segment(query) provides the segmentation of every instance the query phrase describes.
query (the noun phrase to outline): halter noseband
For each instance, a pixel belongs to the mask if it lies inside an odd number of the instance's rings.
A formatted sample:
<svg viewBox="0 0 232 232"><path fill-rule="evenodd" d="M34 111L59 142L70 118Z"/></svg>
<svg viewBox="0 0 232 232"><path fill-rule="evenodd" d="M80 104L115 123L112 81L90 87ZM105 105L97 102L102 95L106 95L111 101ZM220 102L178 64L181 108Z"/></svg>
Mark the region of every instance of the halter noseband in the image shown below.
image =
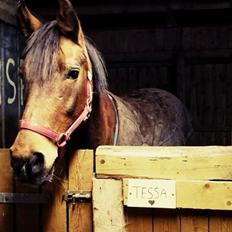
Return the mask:
<svg viewBox="0 0 232 232"><path fill-rule="evenodd" d="M43 136L47 138L51 141L59 148L63 148L70 139L71 134L76 130L83 121L87 120L92 109L91 105L92 103L92 73L88 72L88 78L86 81L86 97L87 95L86 104L84 108L84 109L79 116L67 130L63 133L58 133L47 128L37 125L38 124L33 124L23 119L20 122L20 129L24 129L32 131Z"/></svg>

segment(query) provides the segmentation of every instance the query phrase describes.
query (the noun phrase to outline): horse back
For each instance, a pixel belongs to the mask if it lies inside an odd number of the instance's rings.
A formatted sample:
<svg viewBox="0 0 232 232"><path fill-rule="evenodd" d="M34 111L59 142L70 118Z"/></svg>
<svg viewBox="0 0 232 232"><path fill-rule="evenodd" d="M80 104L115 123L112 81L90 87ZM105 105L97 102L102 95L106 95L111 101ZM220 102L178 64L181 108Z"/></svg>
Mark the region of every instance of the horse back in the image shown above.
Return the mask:
<svg viewBox="0 0 232 232"><path fill-rule="evenodd" d="M128 95L121 98L114 96L117 105L119 124L118 144L121 145L184 145L192 130L190 117L183 103L176 97L167 91L152 88L150 89L140 89L135 91Z"/></svg>

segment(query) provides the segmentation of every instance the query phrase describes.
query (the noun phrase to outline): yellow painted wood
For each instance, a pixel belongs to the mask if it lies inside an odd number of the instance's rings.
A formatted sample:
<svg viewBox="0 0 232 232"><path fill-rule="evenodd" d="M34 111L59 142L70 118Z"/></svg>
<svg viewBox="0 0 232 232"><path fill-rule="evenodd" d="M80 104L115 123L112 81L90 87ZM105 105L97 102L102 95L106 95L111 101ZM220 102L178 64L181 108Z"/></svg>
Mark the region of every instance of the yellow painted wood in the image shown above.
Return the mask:
<svg viewBox="0 0 232 232"><path fill-rule="evenodd" d="M124 215L123 204L122 187L122 183L120 180L106 179L99 179L93 178L93 216L94 232L109 232L107 231L114 232L126 232L126 225Z"/></svg>
<svg viewBox="0 0 232 232"><path fill-rule="evenodd" d="M97 149L96 154L96 176L112 176L120 178L121 177L137 177L165 179L190 180L212 180L216 179L218 180L232 180L232 146L217 146L195 147L138 147L102 146Z"/></svg>
<svg viewBox="0 0 232 232"><path fill-rule="evenodd" d="M74 154L70 155L69 160L69 175L68 182L69 180L68 189L70 191L86 191L91 192L92 190L93 163L93 150L77 150ZM68 203L69 216L68 218L69 228L69 232L92 232L92 206L91 202L78 202L75 204Z"/></svg>
<svg viewBox="0 0 232 232"><path fill-rule="evenodd" d="M176 181L176 208L193 209L201 209L222 210L232 210L232 182L218 181L193 181L187 180L189 181ZM123 187L124 205L128 205L128 179L124 179L123 183L124 189ZM144 191L144 198L148 197L147 198L147 201L155 201L159 199L153 198L148 199L148 198L153 196ZM156 208L155 204L152 206L144 203L143 207L152 207ZM141 207L141 202L139 198L137 204ZM137 202L134 202L135 207ZM171 204L169 208L172 208ZM165 208L168 208L166 205Z"/></svg>
<svg viewBox="0 0 232 232"><path fill-rule="evenodd" d="M183 208L200 209L223 210L232 210L232 182L216 181L177 181L176 186L177 194L176 192L177 200L177 208Z"/></svg>

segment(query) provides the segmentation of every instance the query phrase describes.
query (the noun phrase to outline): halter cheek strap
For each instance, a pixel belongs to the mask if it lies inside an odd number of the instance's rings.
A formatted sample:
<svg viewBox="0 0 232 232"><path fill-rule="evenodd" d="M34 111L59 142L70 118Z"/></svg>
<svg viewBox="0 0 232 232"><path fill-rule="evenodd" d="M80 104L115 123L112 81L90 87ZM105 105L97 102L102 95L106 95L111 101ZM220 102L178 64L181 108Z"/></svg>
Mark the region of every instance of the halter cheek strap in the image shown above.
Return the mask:
<svg viewBox="0 0 232 232"><path fill-rule="evenodd" d="M87 96L86 104L84 108L84 109L79 116L69 128L63 133L58 133L47 128L34 124L22 119L20 122L20 129L24 129L32 131L43 136L47 138L51 141L59 148L63 148L70 139L71 134L76 130L83 121L87 120L92 109L91 105L92 103L92 76L90 72L88 74L88 79L86 85L86 98Z"/></svg>

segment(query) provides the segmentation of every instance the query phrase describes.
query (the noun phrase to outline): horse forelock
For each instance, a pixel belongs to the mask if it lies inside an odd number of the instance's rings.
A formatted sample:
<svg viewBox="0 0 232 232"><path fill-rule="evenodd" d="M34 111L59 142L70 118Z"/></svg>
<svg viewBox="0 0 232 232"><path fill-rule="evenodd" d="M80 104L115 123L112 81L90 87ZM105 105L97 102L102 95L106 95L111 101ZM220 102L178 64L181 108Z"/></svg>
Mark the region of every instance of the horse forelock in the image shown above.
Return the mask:
<svg viewBox="0 0 232 232"><path fill-rule="evenodd" d="M27 42L23 53L23 57L25 57L25 66L29 68L26 69L28 70L27 77L29 81L32 79L40 84L49 79L53 78L53 74L58 71L58 61L57 57L59 49L59 33L56 27L56 21L52 21L45 24L31 35Z"/></svg>
<svg viewBox="0 0 232 232"><path fill-rule="evenodd" d="M28 40L22 56L26 57L25 64L28 68L28 73L27 77L29 81L33 79L35 81L39 84L41 84L47 80L54 78L54 74L58 71L59 67L58 62L58 52L60 48L59 38L60 34L56 26L56 21L52 21L47 23L33 33ZM85 43L90 60L91 61L94 80L94 91L99 93L108 88L107 81L107 74L104 62L102 57L100 53L89 39L85 37Z"/></svg>

